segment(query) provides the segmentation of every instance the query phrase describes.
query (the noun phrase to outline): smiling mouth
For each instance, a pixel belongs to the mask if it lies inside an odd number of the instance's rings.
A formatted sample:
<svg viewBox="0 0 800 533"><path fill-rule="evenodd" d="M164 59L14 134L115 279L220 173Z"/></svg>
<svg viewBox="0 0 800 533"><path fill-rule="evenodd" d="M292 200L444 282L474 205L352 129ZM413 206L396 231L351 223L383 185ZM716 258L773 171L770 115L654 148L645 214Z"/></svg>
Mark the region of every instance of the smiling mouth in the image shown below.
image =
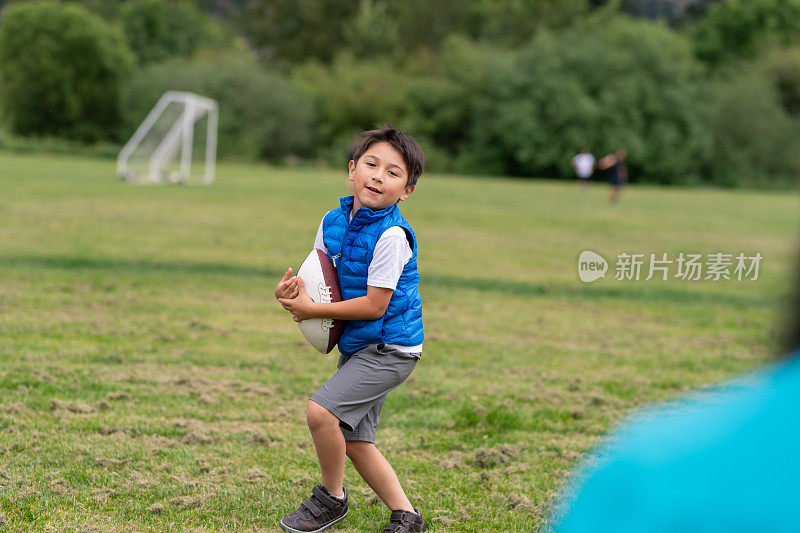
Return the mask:
<svg viewBox="0 0 800 533"><path fill-rule="evenodd" d="M381 192L374 188L367 186L366 188L372 192L377 194L381 194Z"/></svg>

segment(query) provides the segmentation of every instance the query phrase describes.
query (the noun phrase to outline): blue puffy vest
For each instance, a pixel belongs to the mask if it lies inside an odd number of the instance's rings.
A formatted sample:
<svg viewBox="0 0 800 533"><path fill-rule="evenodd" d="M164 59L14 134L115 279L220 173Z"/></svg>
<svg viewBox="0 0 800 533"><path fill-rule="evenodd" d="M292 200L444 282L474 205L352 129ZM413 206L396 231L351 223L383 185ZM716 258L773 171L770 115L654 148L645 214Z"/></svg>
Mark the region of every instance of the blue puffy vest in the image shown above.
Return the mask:
<svg viewBox="0 0 800 533"><path fill-rule="evenodd" d="M412 251L412 256L404 268L384 316L376 320L354 320L345 322L345 328L338 344L342 354L349 355L371 344L396 344L406 346L413 346L423 343L422 311L421 298L418 290L419 276L417 269L417 245L415 236L409 224L400 213L396 205L377 211L364 207L358 210L350 222L349 218L354 202L354 196L341 198L341 207L328 212L323 220L323 239L331 259L337 271L343 299L352 299L366 295L368 271L376 243L385 230L395 225L405 229Z"/></svg>

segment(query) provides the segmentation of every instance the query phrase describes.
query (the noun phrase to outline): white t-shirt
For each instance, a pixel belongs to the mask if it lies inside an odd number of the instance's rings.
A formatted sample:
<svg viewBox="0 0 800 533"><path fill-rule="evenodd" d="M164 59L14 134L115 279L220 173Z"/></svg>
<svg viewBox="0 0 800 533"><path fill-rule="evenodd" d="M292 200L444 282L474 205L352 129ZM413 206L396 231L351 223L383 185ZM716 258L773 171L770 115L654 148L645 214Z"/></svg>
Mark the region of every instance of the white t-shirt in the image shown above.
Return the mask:
<svg viewBox="0 0 800 533"><path fill-rule="evenodd" d="M575 167L577 176L581 178L587 178L591 176L593 172L596 159L591 153L580 153L575 155L572 161Z"/></svg>
<svg viewBox="0 0 800 533"><path fill-rule="evenodd" d="M408 262L413 254L404 229L399 226L391 226L381 235L376 244L373 254L373 258L368 267L368 274L367 285L395 290L404 267ZM321 221L315 239L314 247L328 253L323 238L323 222ZM388 344L387 346L406 353L422 353L422 344L414 346L405 346Z"/></svg>

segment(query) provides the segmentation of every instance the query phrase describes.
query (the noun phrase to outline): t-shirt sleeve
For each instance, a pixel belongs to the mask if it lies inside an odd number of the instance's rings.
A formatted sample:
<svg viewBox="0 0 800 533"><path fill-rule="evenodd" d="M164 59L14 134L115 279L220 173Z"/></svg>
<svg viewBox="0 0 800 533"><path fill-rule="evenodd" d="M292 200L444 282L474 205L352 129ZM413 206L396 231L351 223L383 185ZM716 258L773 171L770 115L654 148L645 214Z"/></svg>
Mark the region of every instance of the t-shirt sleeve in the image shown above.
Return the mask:
<svg viewBox="0 0 800 533"><path fill-rule="evenodd" d="M398 226L393 226L384 231L376 244L372 260L368 269L367 285L395 290L404 267L412 256L412 251L404 229Z"/></svg>
<svg viewBox="0 0 800 533"><path fill-rule="evenodd" d="M324 216L320 224L315 239L314 248L321 250L327 254L327 248L324 243L323 234L323 230Z"/></svg>

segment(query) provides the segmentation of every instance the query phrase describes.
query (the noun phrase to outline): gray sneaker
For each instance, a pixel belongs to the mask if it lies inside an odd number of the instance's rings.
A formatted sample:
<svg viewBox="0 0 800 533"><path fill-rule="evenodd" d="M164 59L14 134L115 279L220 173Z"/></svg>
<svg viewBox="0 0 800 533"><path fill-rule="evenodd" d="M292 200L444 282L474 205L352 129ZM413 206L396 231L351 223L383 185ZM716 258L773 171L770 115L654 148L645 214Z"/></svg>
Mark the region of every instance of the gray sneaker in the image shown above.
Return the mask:
<svg viewBox="0 0 800 533"><path fill-rule="evenodd" d="M320 532L334 525L346 517L348 510L346 489L344 489L344 497L340 499L333 496L324 486L320 484L313 488L311 497L303 502L296 510L282 518L279 525L283 531L303 533Z"/></svg>
<svg viewBox="0 0 800 533"><path fill-rule="evenodd" d="M389 523L384 530L384 533L397 533L412 532L416 533L425 531L425 523L421 516L420 510L415 507L413 513L405 510L396 510L391 513Z"/></svg>

